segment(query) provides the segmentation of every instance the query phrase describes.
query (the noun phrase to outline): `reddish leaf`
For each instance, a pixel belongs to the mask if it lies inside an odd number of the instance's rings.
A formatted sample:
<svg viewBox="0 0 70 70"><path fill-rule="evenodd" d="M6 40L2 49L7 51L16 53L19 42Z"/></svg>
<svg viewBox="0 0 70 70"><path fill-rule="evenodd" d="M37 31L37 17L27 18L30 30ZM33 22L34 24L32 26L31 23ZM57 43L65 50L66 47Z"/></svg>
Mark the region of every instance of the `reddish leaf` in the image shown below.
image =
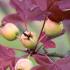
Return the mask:
<svg viewBox="0 0 70 70"><path fill-rule="evenodd" d="M35 61L36 60L38 64L42 65L46 65L48 62L48 64L52 64L53 62L49 57L45 55L45 56L37 54L32 56L34 57Z"/></svg>
<svg viewBox="0 0 70 70"><path fill-rule="evenodd" d="M59 22L61 21L64 20L64 13L57 5L54 5L48 10L52 13L48 16L52 21ZM57 12L57 13L56 14L56 12Z"/></svg>
<svg viewBox="0 0 70 70"><path fill-rule="evenodd" d="M46 66L37 66L31 69L32 70L48 70L48 67Z"/></svg>
<svg viewBox="0 0 70 70"><path fill-rule="evenodd" d="M42 64L33 68L32 70L70 70L70 57L67 57L60 59L56 61L56 62L52 64L47 64L46 62L46 65L42 65Z"/></svg>
<svg viewBox="0 0 70 70"><path fill-rule="evenodd" d="M41 10L44 11L47 9L47 0L35 0L38 6L38 8L39 6Z"/></svg>
<svg viewBox="0 0 70 70"><path fill-rule="evenodd" d="M5 46L0 45L0 70L6 70L8 66L9 68L10 66L10 70L15 70L13 69L15 65L15 61L16 62L18 58L16 56L15 58L15 53L13 49L8 48Z"/></svg>
<svg viewBox="0 0 70 70"><path fill-rule="evenodd" d="M15 23L22 22L22 21L18 15L19 14L10 14L12 15L7 15L7 16L3 18L2 22L3 24L10 23Z"/></svg>
<svg viewBox="0 0 70 70"><path fill-rule="evenodd" d="M57 21L57 22L62 21L65 18L63 17L63 12L60 9L59 7L62 7L63 8L63 5L65 9L65 6L66 6L66 8L70 8L70 6L68 0L67 0L67 2L64 0L64 1L63 0L61 1L60 0L50 0L48 1L48 0L19 0L17 1L17 0L12 0L10 2L16 10L21 19L24 21L28 21L28 20L43 20L44 19L44 14L46 16L50 15L48 13L50 11L50 13L53 14L48 17L51 18L52 20ZM47 6L48 6L48 9L47 9ZM57 12L58 14L55 13ZM58 5L59 7L57 7ZM54 16L56 16L56 18ZM51 10L48 10L51 9ZM38 13L38 12L40 12ZM56 4L56 5L55 5ZM64 5L65 5L65 6ZM67 6L68 5L68 6Z"/></svg>
<svg viewBox="0 0 70 70"><path fill-rule="evenodd" d="M44 32L43 31L40 38L42 38L40 41L42 42L45 48L55 48L56 47L55 43L48 38Z"/></svg>
<svg viewBox="0 0 70 70"><path fill-rule="evenodd" d="M15 51L14 53L13 49L10 49L4 46L0 45L0 58L5 59L5 60L11 57L14 57L15 55Z"/></svg>
<svg viewBox="0 0 70 70"><path fill-rule="evenodd" d="M46 38L47 40L47 37L45 33L46 32L42 32L40 38L42 38L41 41L46 40L44 39ZM43 39L44 40L42 40L42 39Z"/></svg>
<svg viewBox="0 0 70 70"><path fill-rule="evenodd" d="M56 70L58 69L53 69L57 67L53 64L47 64L45 65L39 65L32 68L32 70Z"/></svg>
<svg viewBox="0 0 70 70"><path fill-rule="evenodd" d="M56 63L57 66L58 67L62 70L70 70L70 57L66 57L57 61L56 61L55 65Z"/></svg>
<svg viewBox="0 0 70 70"><path fill-rule="evenodd" d="M54 42L50 40L49 40L45 42L44 43L44 47L47 48L56 48L56 46Z"/></svg>
<svg viewBox="0 0 70 70"><path fill-rule="evenodd" d="M64 14L64 18L68 20L69 19L70 21L70 9L66 11L64 11L65 16Z"/></svg>
<svg viewBox="0 0 70 70"><path fill-rule="evenodd" d="M47 39L48 41L48 38L45 33L46 32L42 32L40 38L40 42L44 43Z"/></svg>
<svg viewBox="0 0 70 70"><path fill-rule="evenodd" d="M63 10L70 9L70 0L62 0L58 2L58 5L62 11Z"/></svg>
<svg viewBox="0 0 70 70"><path fill-rule="evenodd" d="M29 20L42 19L43 18L43 14L41 10L40 10L38 6L33 3L32 0L24 0L26 1L22 0L23 1L17 0L19 1L15 0L11 0L11 3L16 10L20 17L23 21ZM39 12L39 13L38 14L38 12ZM40 15L39 16L39 14L40 14Z"/></svg>

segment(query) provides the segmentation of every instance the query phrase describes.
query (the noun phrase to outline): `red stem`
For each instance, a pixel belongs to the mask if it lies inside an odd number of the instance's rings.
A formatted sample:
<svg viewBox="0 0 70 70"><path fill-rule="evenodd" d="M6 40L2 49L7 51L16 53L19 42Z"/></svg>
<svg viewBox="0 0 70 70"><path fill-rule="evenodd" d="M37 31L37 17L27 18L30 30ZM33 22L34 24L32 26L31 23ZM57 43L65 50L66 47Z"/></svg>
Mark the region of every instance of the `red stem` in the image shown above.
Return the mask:
<svg viewBox="0 0 70 70"><path fill-rule="evenodd" d="M27 31L28 31L27 22L24 22L26 30Z"/></svg>
<svg viewBox="0 0 70 70"><path fill-rule="evenodd" d="M18 51L27 52L27 50L24 50L16 48L12 48L6 47L9 49L17 50Z"/></svg>
<svg viewBox="0 0 70 70"><path fill-rule="evenodd" d="M38 38L37 43L35 46L34 52L35 51L37 46L39 42L39 40L41 36L43 29L45 25L46 17L45 17L43 25L40 33Z"/></svg>

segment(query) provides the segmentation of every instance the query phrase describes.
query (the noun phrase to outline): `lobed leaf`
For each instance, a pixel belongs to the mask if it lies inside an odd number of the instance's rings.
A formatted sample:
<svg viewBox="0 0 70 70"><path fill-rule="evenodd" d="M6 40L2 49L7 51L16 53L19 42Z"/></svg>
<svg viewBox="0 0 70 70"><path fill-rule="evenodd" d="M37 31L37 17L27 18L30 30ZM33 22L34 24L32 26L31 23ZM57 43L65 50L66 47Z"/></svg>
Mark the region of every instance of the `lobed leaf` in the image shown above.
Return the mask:
<svg viewBox="0 0 70 70"><path fill-rule="evenodd" d="M46 65L48 62L48 64L52 64L54 62L46 55L42 55L36 54L34 55L33 56L35 60L36 60L38 64L42 65Z"/></svg>
<svg viewBox="0 0 70 70"><path fill-rule="evenodd" d="M63 58L58 60L52 64L47 64L46 62L46 65L42 65L42 64L33 68L32 70L70 70L70 56L66 57Z"/></svg>
<svg viewBox="0 0 70 70"><path fill-rule="evenodd" d="M60 8L62 10L70 9L70 0L62 0L57 3L57 4Z"/></svg>
<svg viewBox="0 0 70 70"><path fill-rule="evenodd" d="M19 1L15 0L11 0L11 3L16 10L20 17L23 21L29 20L42 19L43 17L43 15L41 15L42 14L44 14L42 12L38 6L33 2L31 1L33 0L24 0L26 1L22 0L23 1L17 0ZM40 16L38 15L40 14ZM39 12L39 13L38 14L38 12Z"/></svg>
<svg viewBox="0 0 70 70"><path fill-rule="evenodd" d="M44 11L47 9L47 0L35 0L36 2L36 3L41 10Z"/></svg>
<svg viewBox="0 0 70 70"><path fill-rule="evenodd" d="M19 14L9 14L11 15L7 15L7 16L3 18L2 22L3 24L10 23L15 23L22 22L22 21L18 15Z"/></svg>
<svg viewBox="0 0 70 70"><path fill-rule="evenodd" d="M57 66L58 67L62 70L70 70L70 56L69 56L67 57L66 57L55 62L55 63Z"/></svg>
<svg viewBox="0 0 70 70"><path fill-rule="evenodd" d="M13 70L15 69L11 69L14 67L15 63L15 62L17 58L15 58L15 54L14 50L1 45L0 46L0 66L1 70L6 70L8 66L9 67L12 68L9 70Z"/></svg>
<svg viewBox="0 0 70 70"><path fill-rule="evenodd" d="M15 55L15 54L14 50L1 45L0 46L0 58L7 59L10 57L14 57Z"/></svg>
<svg viewBox="0 0 70 70"><path fill-rule="evenodd" d="M42 38L41 41L43 44L45 48L55 48L56 46L54 42L52 41L50 40L52 39L48 39L48 38L44 32L43 31L40 38Z"/></svg>

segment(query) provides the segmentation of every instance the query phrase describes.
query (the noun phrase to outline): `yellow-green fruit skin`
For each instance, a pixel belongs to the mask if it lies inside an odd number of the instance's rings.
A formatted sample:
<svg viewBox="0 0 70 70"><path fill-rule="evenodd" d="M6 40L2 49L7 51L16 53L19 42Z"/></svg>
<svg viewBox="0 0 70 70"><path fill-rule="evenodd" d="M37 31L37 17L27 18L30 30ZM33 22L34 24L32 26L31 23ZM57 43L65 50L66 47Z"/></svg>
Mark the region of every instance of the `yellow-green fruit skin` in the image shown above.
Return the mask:
<svg viewBox="0 0 70 70"><path fill-rule="evenodd" d="M18 34L19 34L19 30L15 24L11 23L7 23L6 25L1 28L1 35L6 39L10 41L15 40L16 39Z"/></svg>
<svg viewBox="0 0 70 70"><path fill-rule="evenodd" d="M44 32L45 32L47 36L56 36L60 34L62 32L63 28L63 24L61 23L57 23L53 21L52 22L49 18L47 21L46 19L46 23L44 27Z"/></svg>
<svg viewBox="0 0 70 70"><path fill-rule="evenodd" d="M23 44L25 48L32 49L34 49L37 42L37 37L35 33L33 32L26 32L28 31L24 32L27 34L31 33L32 37L33 38L28 39L23 33L20 38L22 43Z"/></svg>
<svg viewBox="0 0 70 70"><path fill-rule="evenodd" d="M15 70L31 70L33 66L33 65L32 61L26 58L22 58L17 61L15 66Z"/></svg>

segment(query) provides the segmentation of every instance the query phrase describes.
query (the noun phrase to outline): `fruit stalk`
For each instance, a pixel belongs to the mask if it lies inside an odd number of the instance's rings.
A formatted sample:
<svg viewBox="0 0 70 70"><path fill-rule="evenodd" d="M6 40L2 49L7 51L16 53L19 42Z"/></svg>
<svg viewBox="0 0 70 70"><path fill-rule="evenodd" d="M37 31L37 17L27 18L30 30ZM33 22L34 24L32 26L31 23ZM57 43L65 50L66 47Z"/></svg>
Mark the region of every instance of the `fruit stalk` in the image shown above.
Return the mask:
<svg viewBox="0 0 70 70"><path fill-rule="evenodd" d="M43 25L40 33L38 38L37 42L33 51L35 52L38 44L39 42L40 37L44 28L46 19L46 17L45 17Z"/></svg>

